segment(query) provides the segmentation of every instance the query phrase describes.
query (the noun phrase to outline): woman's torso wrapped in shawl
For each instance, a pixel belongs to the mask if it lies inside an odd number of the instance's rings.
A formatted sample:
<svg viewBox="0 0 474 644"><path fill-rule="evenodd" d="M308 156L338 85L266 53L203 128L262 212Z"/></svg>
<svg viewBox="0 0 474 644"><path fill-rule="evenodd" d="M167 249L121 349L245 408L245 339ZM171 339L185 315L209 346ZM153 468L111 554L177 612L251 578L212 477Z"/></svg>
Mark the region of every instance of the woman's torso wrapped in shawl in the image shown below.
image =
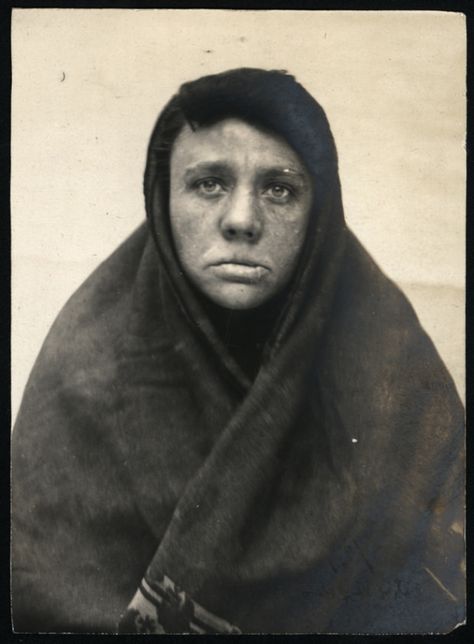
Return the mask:
<svg viewBox="0 0 474 644"><path fill-rule="evenodd" d="M240 70L183 86L179 97L185 113L191 96L195 113L208 98L210 84L222 112L243 112L251 86L254 100L252 118L265 113L265 125L291 143L313 175L316 198L306 244L284 309L263 352L255 379L244 372L215 330L206 311L186 281L173 254L166 212L167 198L159 179L160 120L150 143L145 190L150 227L142 225L73 295L55 322L31 374L13 436L13 618L16 631L125 632L447 632L464 619L463 528L464 416L453 382L403 294L387 279L344 225L335 150L323 111L290 76L254 70ZM275 100L275 83L285 96L284 105Z"/></svg>

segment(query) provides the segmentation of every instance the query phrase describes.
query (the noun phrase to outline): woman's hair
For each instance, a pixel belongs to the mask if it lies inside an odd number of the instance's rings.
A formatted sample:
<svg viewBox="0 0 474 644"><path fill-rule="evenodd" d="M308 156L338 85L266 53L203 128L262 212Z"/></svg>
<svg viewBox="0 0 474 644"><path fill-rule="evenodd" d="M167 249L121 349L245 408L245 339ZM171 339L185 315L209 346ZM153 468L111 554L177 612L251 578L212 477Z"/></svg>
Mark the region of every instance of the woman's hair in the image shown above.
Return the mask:
<svg viewBox="0 0 474 644"><path fill-rule="evenodd" d="M310 94L290 75L284 71L241 68L206 76L182 85L163 110L157 122L150 141L145 178L145 194L150 194L152 185L155 179L159 181L163 196L169 198L169 170L172 147L182 129L186 124L192 129L210 125L226 118L238 118L254 126L284 138L313 172L317 169L322 173L337 162L335 147L327 120L323 110Z"/></svg>

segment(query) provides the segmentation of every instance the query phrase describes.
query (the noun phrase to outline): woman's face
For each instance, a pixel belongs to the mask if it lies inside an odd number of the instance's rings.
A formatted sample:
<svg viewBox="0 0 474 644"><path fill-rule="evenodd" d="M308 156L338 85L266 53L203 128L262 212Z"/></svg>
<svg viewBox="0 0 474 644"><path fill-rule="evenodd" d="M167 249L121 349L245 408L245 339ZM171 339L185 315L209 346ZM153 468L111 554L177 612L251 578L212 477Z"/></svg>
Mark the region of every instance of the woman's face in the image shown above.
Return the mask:
<svg viewBox="0 0 474 644"><path fill-rule="evenodd" d="M250 309L264 304L285 286L291 277L304 241L312 200L312 189L310 177L299 157L283 139L260 130L238 119L230 118L194 131L186 125L179 135L172 148L170 174L170 216L173 238L180 262L187 276L198 289L215 303L229 309Z"/></svg>

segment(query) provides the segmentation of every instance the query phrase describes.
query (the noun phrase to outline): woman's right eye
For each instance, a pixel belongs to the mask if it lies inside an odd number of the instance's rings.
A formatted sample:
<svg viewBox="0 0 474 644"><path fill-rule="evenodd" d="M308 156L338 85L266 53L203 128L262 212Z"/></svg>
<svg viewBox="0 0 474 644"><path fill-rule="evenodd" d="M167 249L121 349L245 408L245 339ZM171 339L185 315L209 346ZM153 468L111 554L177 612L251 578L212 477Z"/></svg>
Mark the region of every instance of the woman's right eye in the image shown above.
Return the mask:
<svg viewBox="0 0 474 644"><path fill-rule="evenodd" d="M224 188L223 184L219 180L212 178L208 178L197 181L194 185L197 191L204 196L216 196L224 192Z"/></svg>

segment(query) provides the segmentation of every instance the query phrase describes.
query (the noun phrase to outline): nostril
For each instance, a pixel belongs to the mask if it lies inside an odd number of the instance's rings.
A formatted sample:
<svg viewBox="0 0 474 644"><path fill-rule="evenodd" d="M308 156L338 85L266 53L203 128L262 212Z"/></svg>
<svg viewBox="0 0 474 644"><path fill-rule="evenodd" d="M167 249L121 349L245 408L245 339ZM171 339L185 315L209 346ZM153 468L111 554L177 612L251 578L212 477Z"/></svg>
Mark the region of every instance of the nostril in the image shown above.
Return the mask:
<svg viewBox="0 0 474 644"><path fill-rule="evenodd" d="M243 240L254 241L257 237L257 232L251 227L244 227L226 226L223 231L223 233L227 239L238 239Z"/></svg>

